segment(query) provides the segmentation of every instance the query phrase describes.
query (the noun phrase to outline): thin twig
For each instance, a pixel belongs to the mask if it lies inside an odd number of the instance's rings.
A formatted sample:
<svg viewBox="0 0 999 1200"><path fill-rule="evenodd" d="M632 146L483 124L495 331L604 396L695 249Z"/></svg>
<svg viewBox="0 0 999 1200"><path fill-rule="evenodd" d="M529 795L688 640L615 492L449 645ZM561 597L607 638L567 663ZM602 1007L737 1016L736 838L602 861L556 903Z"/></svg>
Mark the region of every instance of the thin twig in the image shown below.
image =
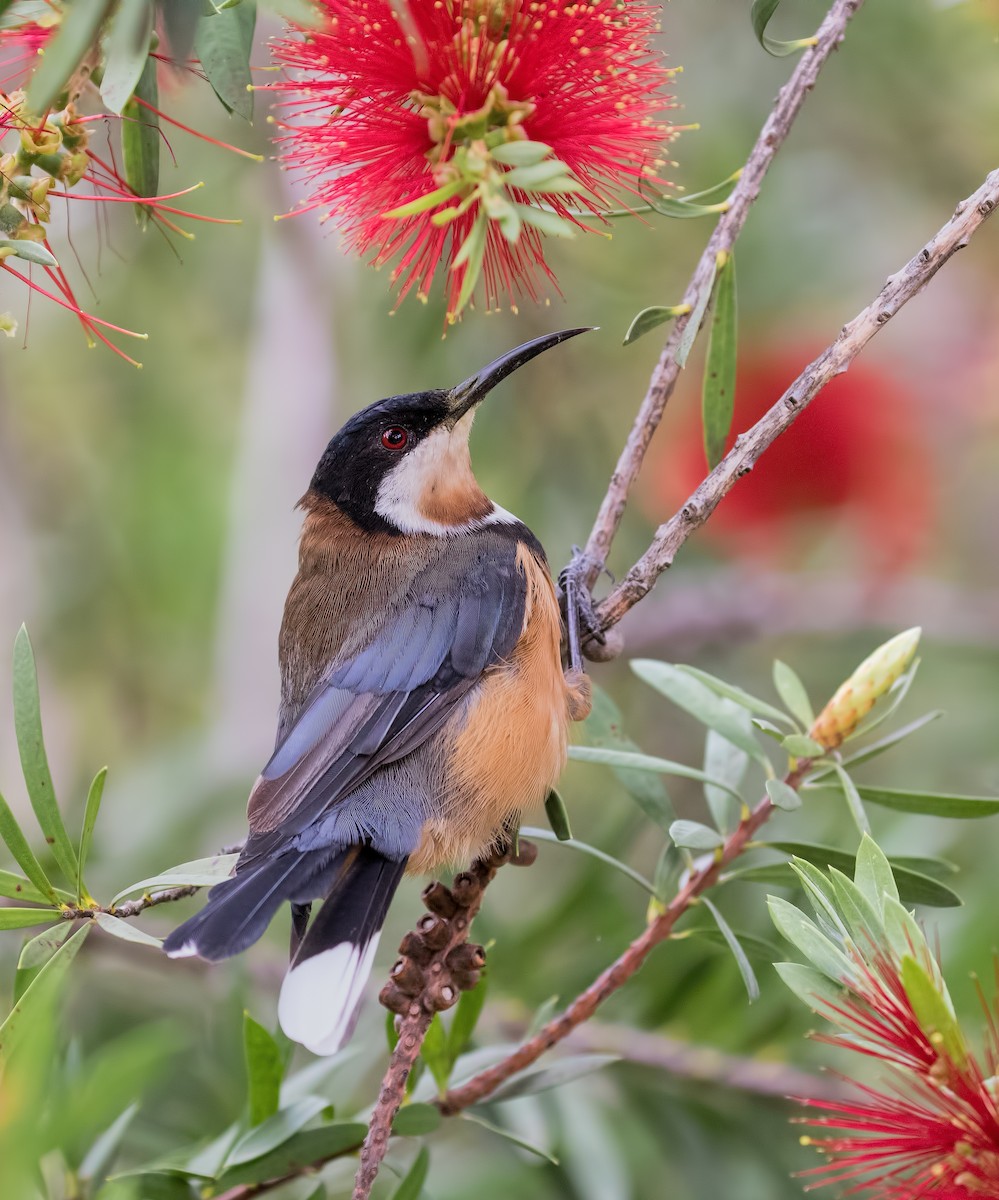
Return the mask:
<svg viewBox="0 0 999 1200"><path fill-rule="evenodd" d="M697 314L703 319L719 252L731 252L757 196L764 178L827 59L842 40L847 25L864 0L834 0L817 32L814 47L805 50L787 84L781 89L728 201L728 206L716 226L694 270L681 303L690 310L675 319L627 441L623 449L585 547L587 572L584 580L592 590L608 558L611 544L623 517L629 494L641 468L647 447L660 422L682 368L677 352L688 333L687 327Z"/></svg>
<svg viewBox="0 0 999 1200"><path fill-rule="evenodd" d="M605 1000L618 990L638 971L655 947L670 937L677 922L706 890L716 882L721 871L741 855L775 809L768 796L764 796L752 810L747 810L738 826L710 860L688 874L671 902L606 970L561 1013L501 1061L479 1073L464 1084L445 1093L435 1102L444 1115L451 1116L487 1098L502 1084L528 1067L590 1017ZM801 759L783 782L797 790L811 766L811 760Z"/></svg>
<svg viewBox="0 0 999 1200"><path fill-rule="evenodd" d="M736 481L750 471L762 453L786 430L828 382L845 371L863 348L903 305L919 293L956 251L962 248L999 205L999 169L992 171L978 190L958 205L953 216L900 271L889 277L876 299L842 329L836 340L801 373L775 404L749 431L739 435L733 448L695 490L680 511L658 529L650 547L596 610L602 628L609 628L650 591L659 576L672 564L675 554L693 532L703 524Z"/></svg>

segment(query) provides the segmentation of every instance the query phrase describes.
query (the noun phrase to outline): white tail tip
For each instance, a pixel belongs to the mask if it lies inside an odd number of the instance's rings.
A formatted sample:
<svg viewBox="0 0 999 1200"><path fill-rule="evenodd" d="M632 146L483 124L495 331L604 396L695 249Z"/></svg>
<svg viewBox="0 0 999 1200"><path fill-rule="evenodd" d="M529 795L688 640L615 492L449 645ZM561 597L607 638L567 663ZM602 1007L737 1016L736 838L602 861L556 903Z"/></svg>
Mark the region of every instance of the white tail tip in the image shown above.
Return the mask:
<svg viewBox="0 0 999 1200"><path fill-rule="evenodd" d="M340 1049L353 1030L365 985L370 974L380 935L376 933L365 946L356 946L346 941L310 957L290 969L283 982L278 1005L279 1022L285 1034L319 1056L332 1055Z"/></svg>

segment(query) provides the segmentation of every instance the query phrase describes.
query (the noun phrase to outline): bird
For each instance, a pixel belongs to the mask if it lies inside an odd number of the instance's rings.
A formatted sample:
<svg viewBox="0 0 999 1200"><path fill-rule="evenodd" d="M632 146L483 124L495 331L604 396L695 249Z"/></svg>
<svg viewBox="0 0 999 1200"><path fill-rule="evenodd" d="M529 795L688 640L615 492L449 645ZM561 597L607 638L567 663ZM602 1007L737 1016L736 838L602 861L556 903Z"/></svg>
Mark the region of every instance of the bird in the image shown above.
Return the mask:
<svg viewBox="0 0 999 1200"><path fill-rule="evenodd" d="M248 796L248 835L231 876L211 889L206 905L164 940L168 955L220 961L257 942L285 900L292 909L292 953L279 998L278 1021L286 1035L318 1055L334 1054L352 1035L390 901L405 873L424 874L467 862L503 844L526 812L544 800L565 764L570 723L585 718L590 708L590 683L579 656L579 630L571 607L568 631L542 545L526 525L486 496L472 473L468 438L478 405L500 382L543 352L590 329L574 328L536 337L501 356L455 387L393 396L373 403L349 419L327 445L299 507L304 511L297 572L288 594L279 636L281 691L275 748Z"/></svg>

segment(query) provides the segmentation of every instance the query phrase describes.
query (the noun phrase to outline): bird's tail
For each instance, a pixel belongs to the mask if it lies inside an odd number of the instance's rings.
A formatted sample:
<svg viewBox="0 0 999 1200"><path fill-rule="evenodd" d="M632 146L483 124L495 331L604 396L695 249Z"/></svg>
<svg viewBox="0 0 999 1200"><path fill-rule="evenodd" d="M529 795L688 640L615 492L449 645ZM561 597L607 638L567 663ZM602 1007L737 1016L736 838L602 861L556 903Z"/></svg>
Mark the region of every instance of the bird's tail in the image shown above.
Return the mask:
<svg viewBox="0 0 999 1200"><path fill-rule="evenodd" d="M406 860L392 861L365 846L352 846L341 854L324 902L297 949L281 990L278 1013L281 1026L286 1035L321 1056L335 1053L349 1037L356 1022L365 983L369 975L387 909L405 869Z"/></svg>

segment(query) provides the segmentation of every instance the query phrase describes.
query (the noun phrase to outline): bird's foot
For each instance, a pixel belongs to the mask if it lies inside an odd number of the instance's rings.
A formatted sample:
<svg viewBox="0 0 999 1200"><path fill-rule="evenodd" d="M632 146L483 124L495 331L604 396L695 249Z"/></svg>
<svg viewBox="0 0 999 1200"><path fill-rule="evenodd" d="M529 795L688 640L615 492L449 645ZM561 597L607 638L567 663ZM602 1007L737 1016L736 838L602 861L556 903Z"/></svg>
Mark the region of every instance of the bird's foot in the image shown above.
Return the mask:
<svg viewBox="0 0 999 1200"><path fill-rule="evenodd" d="M604 631L586 579L597 563L578 546L574 546L570 562L558 576L559 600L567 633L566 646L569 671L581 677L583 673L583 656L593 661L606 661L617 656L624 645L616 631ZM601 568L600 573L606 573L613 580L606 568Z"/></svg>

